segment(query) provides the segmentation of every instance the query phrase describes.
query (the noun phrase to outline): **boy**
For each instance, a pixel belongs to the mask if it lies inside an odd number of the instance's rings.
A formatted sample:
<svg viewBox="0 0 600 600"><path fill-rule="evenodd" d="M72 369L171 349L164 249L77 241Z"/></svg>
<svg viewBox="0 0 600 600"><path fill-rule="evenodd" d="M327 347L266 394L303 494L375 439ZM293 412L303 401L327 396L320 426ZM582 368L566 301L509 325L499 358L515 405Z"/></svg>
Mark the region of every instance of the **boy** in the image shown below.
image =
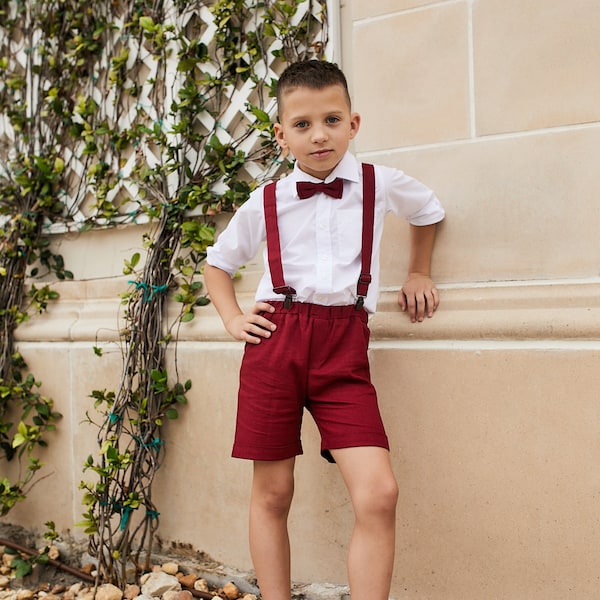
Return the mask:
<svg viewBox="0 0 600 600"><path fill-rule="evenodd" d="M431 190L398 170L382 167L364 170L347 148L359 129L361 116L352 112L346 79L335 64L312 60L290 65L279 78L277 92L279 122L275 124L275 138L285 153L289 151L296 160L293 172L284 179L254 191L208 253L205 278L209 294L229 334L247 343L241 368L237 420L233 456L254 460L250 515L250 550L263 600L290 600L290 556L287 521L293 494L295 456L301 454L300 427L304 407L310 411L322 435L321 455L337 464L349 492L356 518L347 561L352 599L388 600L395 549L395 512L398 490L389 459L389 448L369 374L367 314L375 312L379 272L379 246L385 213L391 210L411 223L409 273L397 299L414 323L432 316L439 303L438 292L429 276L436 224L445 216L442 206ZM253 257L266 237L265 272L258 286L255 305L244 314L237 303L231 276L238 268ZM372 222L362 216L370 214L371 197L373 204Z"/></svg>

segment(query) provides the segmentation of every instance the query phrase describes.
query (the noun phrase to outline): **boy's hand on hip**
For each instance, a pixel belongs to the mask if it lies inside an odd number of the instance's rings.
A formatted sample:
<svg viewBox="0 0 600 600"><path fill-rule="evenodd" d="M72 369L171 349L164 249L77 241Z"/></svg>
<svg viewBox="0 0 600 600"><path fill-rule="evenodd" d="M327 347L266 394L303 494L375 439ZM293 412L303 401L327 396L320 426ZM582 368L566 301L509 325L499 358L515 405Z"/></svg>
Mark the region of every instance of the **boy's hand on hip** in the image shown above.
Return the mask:
<svg viewBox="0 0 600 600"><path fill-rule="evenodd" d="M235 316L226 323L226 329L235 339L254 344L259 344L262 338L269 338L272 333L276 329L276 325L261 315L260 313L267 312L272 313L276 309L271 305L264 302L258 302L248 311Z"/></svg>
<svg viewBox="0 0 600 600"><path fill-rule="evenodd" d="M410 273L399 292L398 302L403 312L408 312L411 322L422 322L426 316L430 318L432 317L439 304L439 295L434 283L430 277L424 274L418 273Z"/></svg>

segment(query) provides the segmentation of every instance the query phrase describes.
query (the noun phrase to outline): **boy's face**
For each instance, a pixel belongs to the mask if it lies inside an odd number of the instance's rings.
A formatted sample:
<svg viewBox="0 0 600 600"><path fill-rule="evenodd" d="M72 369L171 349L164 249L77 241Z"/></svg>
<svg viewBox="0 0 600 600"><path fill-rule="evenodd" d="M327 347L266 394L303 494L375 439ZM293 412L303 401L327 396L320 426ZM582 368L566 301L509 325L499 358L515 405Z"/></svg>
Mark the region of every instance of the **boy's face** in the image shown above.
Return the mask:
<svg viewBox="0 0 600 600"><path fill-rule="evenodd" d="M290 151L303 171L320 179L325 179L342 159L348 148L350 140L357 134L360 124L360 116L356 113L351 113L344 88L338 84L321 89L298 87L286 93L279 108L280 122L274 125L276 139L282 149Z"/></svg>

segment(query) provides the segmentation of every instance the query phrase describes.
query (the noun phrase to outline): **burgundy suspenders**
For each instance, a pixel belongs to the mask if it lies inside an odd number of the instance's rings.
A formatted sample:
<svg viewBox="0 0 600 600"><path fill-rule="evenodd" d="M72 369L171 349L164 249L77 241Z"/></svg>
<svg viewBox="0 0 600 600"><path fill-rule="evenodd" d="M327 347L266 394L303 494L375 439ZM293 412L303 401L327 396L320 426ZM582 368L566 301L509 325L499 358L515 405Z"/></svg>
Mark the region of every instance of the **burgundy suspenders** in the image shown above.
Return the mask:
<svg viewBox="0 0 600 600"><path fill-rule="evenodd" d="M357 298L355 306L358 310L362 309L371 279L370 273L373 238L375 195L375 185L374 168L372 164L363 163L363 208L362 231L361 269L357 285ZM268 260L274 292L285 295L284 307L289 308L296 293L295 289L285 284L281 259L281 250L276 207L276 182L272 182L264 187L264 211L267 242Z"/></svg>
<svg viewBox="0 0 600 600"><path fill-rule="evenodd" d="M276 198L276 182L272 182L264 188L264 209L267 243L268 259L273 287L273 291L278 294L285 294L285 300L284 304L286 308L290 308L293 297L296 293L295 289L289 286L285 285L284 280L281 258L281 252L279 232L277 219Z"/></svg>
<svg viewBox="0 0 600 600"><path fill-rule="evenodd" d="M363 162L363 206L362 229L361 270L358 281L357 288L357 294L356 309L362 309L372 278L370 273L373 241L375 197L375 186L374 165Z"/></svg>

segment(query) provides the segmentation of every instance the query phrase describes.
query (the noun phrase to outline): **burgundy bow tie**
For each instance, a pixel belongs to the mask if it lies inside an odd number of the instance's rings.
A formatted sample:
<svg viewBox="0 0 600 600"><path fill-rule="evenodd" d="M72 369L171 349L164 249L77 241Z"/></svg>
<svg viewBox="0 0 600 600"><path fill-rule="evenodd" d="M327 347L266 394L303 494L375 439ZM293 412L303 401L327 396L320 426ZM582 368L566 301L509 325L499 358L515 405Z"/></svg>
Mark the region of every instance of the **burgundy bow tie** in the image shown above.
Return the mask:
<svg viewBox="0 0 600 600"><path fill-rule="evenodd" d="M315 193L322 192L330 196L330 197L339 199L342 198L343 188L343 179L337 178L329 183L299 182L297 182L297 192L300 199L304 199L309 198L315 194Z"/></svg>

